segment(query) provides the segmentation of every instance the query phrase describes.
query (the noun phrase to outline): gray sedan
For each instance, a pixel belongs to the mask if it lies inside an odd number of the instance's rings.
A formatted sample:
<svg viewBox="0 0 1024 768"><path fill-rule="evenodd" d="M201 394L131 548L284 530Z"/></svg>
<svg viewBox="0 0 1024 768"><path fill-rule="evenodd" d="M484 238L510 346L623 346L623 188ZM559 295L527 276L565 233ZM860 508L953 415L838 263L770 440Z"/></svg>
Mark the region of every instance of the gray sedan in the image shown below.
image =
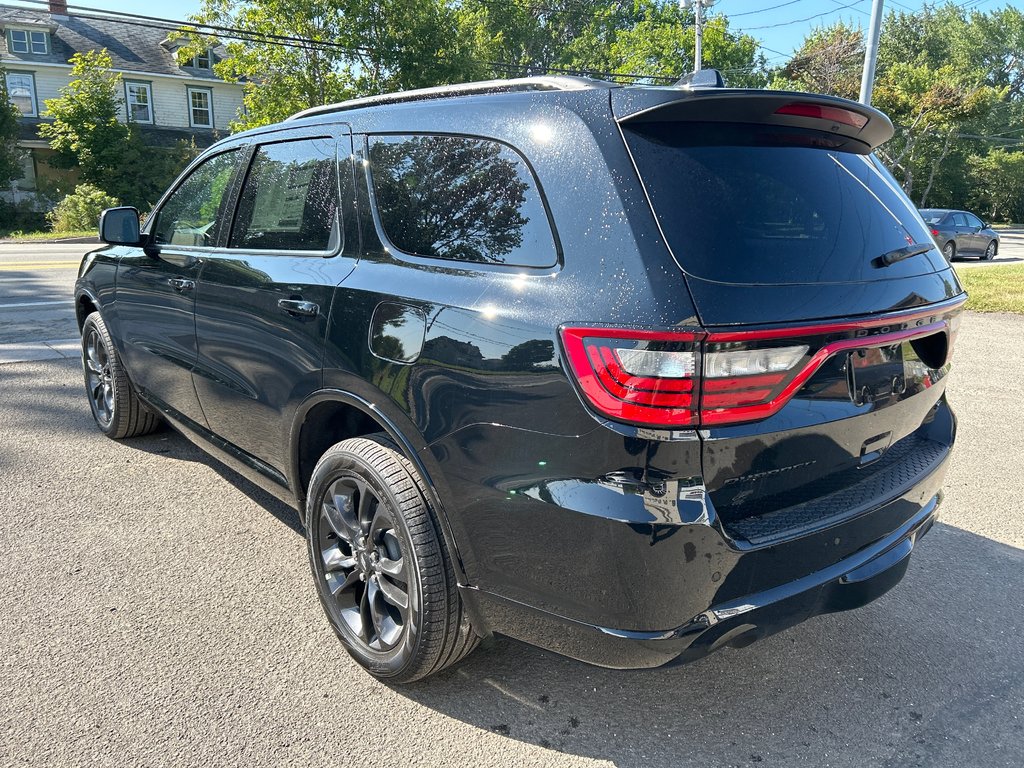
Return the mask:
<svg viewBox="0 0 1024 768"><path fill-rule="evenodd" d="M921 209L920 213L932 235L948 262L963 256L972 256L991 261L999 250L999 235L986 223L970 212L957 210L941 209Z"/></svg>

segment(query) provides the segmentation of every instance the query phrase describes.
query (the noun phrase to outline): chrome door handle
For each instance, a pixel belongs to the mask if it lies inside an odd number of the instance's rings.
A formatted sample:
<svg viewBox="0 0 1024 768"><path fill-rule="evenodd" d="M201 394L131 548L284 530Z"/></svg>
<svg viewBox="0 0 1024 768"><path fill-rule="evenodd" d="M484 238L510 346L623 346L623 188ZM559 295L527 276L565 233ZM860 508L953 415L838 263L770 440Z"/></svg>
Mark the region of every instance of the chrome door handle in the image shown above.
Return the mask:
<svg viewBox="0 0 1024 768"><path fill-rule="evenodd" d="M296 316L308 316L312 317L317 316L319 312L319 305L310 301L287 299L280 299L278 302L278 307L289 314Z"/></svg>
<svg viewBox="0 0 1024 768"><path fill-rule="evenodd" d="M180 292L190 291L195 289L196 285L195 281L183 278L170 278L166 282L177 291Z"/></svg>

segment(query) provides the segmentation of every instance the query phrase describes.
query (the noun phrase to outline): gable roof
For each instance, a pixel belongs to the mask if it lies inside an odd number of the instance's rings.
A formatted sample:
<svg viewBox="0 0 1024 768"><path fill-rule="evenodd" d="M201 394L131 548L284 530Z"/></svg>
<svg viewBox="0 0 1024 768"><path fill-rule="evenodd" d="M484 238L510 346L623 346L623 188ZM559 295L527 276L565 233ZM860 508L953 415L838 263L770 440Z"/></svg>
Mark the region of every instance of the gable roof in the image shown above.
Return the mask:
<svg viewBox="0 0 1024 768"><path fill-rule="evenodd" d="M4 34L0 43L0 53L6 63L22 62L26 65L45 63L54 64L67 64L73 53L105 48L110 53L114 69L163 75L176 75L199 79L220 80L209 70L179 66L173 51L163 44L174 25L154 23L150 26L142 26L145 22L135 20L103 19L90 13L85 17L74 15L55 15L48 12L9 6L0 6L0 27L36 29L50 32L50 49L46 55L14 53L8 50L8 36ZM227 53L222 46L214 49L214 60Z"/></svg>

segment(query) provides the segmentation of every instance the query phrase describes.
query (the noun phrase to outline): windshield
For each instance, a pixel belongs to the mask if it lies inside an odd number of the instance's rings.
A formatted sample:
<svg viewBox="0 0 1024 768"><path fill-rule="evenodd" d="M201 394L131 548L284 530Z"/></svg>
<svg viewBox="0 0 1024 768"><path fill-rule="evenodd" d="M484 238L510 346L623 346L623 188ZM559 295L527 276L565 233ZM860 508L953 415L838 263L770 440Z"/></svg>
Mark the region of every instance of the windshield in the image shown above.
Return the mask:
<svg viewBox="0 0 1024 768"><path fill-rule="evenodd" d="M937 271L929 256L914 257L880 271L874 262L884 253L913 244L932 242L915 209L888 172L871 156L839 151L803 140L796 134L772 134L766 127L666 122L626 129L626 138L662 229L684 271L704 279L729 283L760 284L846 282L893 278Z"/></svg>

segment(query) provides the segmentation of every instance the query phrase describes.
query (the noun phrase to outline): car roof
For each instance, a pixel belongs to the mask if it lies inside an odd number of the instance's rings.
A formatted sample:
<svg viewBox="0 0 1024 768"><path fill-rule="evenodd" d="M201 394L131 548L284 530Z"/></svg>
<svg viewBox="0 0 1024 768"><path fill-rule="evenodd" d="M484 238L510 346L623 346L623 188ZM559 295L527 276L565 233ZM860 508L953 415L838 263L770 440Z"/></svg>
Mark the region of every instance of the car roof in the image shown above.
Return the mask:
<svg viewBox="0 0 1024 768"><path fill-rule="evenodd" d="M892 136L892 124L883 114L868 106L837 97L806 93L725 87L721 74L714 70L702 70L671 85L625 85L592 78L566 75L529 77L475 82L411 90L365 97L303 110L276 124L258 127L232 136L219 143L220 146L257 135L281 130L349 121L348 115L365 110L372 111L389 106L419 104L436 107L448 100L476 101L498 96L517 95L528 101L545 100L564 92L590 93L596 98L607 99L611 96L615 118L621 122L646 115L668 106L678 105L704 96L721 105L727 101L736 104L751 99L762 102L799 98L856 111L871 119L859 138L873 147Z"/></svg>

